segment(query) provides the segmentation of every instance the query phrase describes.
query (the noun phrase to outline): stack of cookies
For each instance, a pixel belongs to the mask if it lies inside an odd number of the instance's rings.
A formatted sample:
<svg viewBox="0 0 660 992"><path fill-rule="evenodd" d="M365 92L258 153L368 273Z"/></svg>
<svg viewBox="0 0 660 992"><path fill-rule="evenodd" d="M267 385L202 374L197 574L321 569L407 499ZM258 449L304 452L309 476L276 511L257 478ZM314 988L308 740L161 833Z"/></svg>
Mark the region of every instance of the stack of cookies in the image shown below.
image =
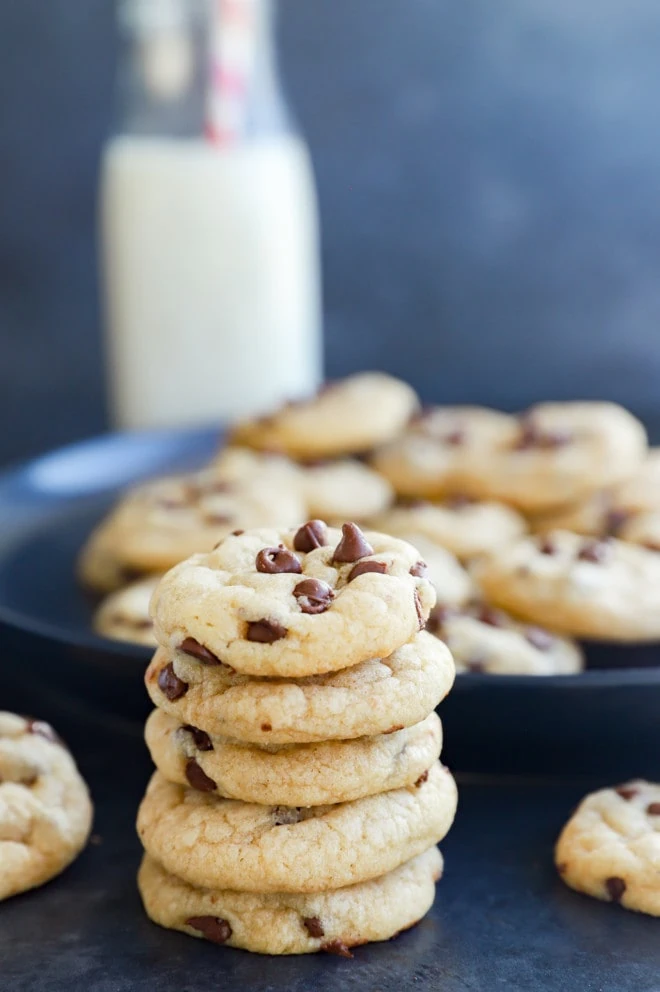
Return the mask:
<svg viewBox="0 0 660 992"><path fill-rule="evenodd" d="M152 613L159 646L146 674L148 692L157 708L147 722L146 739L157 768L138 814L138 831L146 851L138 879L147 914L158 924L213 941L262 953L289 954L322 950L350 957L350 946L389 938L418 921L430 908L443 863L436 845L452 824L457 800L455 782L439 761L442 728L434 709L451 688L455 672L450 652L441 641L422 630L436 598L416 549L404 541L344 524L340 532L315 519L294 530L261 529L231 533L210 553L196 555L167 572L153 596Z"/></svg>

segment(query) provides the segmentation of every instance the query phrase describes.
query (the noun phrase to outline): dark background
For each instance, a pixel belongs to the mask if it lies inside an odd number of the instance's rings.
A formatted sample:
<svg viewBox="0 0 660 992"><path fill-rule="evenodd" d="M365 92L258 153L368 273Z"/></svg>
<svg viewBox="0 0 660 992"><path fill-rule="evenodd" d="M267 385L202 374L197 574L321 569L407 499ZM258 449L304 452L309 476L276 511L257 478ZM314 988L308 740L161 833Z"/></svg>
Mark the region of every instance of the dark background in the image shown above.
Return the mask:
<svg viewBox="0 0 660 992"><path fill-rule="evenodd" d="M280 35L284 77L314 155L322 211L328 375L381 366L411 380L427 399L484 401L516 409L538 398L607 396L627 403L645 417L660 413L660 192L660 4L652 0L281 0ZM0 15L0 459L16 457L101 430L106 424L95 258L95 188L100 148L111 123L116 38L113 0L2 0Z"/></svg>

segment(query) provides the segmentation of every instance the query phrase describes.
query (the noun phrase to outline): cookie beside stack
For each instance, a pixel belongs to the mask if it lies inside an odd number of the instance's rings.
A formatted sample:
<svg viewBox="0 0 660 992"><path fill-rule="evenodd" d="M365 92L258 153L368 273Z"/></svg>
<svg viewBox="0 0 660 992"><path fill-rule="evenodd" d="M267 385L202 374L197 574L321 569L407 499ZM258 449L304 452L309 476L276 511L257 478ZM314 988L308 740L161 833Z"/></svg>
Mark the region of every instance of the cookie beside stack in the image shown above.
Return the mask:
<svg viewBox="0 0 660 992"><path fill-rule="evenodd" d="M146 911L156 923L216 942L263 953L284 954L325 950L350 957L350 946L389 938L417 922L430 908L443 862L435 845L451 827L456 807L456 783L440 763L441 725L433 709L451 688L455 670L447 646L422 630L435 599L415 548L402 541L345 524L340 532L312 520L296 531L256 530L229 535L209 554L197 555L175 567L162 580L151 604L159 646L145 678L156 709L147 722L146 739L157 768L138 813L138 831L146 851L138 879Z"/></svg>

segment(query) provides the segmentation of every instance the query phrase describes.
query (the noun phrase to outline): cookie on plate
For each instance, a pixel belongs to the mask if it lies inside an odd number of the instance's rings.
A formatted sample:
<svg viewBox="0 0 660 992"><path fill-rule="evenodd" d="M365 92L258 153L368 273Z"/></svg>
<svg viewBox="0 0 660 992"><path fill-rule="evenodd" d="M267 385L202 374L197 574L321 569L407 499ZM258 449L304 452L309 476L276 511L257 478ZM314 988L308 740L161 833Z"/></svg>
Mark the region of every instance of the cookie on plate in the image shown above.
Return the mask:
<svg viewBox="0 0 660 992"><path fill-rule="evenodd" d="M298 490L306 507L305 517L320 518L332 521L351 519L361 521L380 513L393 501L393 489L386 480L363 462L354 458L316 459L298 463L287 457L268 451L260 451L232 445L220 451L213 464L215 470L224 478L243 481L268 477Z"/></svg>
<svg viewBox="0 0 660 992"><path fill-rule="evenodd" d="M439 757L442 739L440 720L433 712L420 723L393 733L344 741L330 741L299 745L255 745L210 735L196 727L185 725L162 711L154 710L146 723L145 738L155 765L167 780L221 796L264 805L315 806L345 802L414 784Z"/></svg>
<svg viewBox="0 0 660 992"><path fill-rule="evenodd" d="M458 491L480 499L501 500L531 514L582 500L592 492L624 481L639 469L647 453L647 441L644 427L634 416L617 404L601 402L540 403L517 417L478 407L435 407L416 421L404 435L374 455L373 466L390 480L399 494L431 498Z"/></svg>
<svg viewBox="0 0 660 992"><path fill-rule="evenodd" d="M271 449L299 459L333 457L364 452L393 438L401 431L418 407L418 400L412 388L402 381L383 373L367 372L329 383L310 399L291 402L269 415L237 424L231 434L231 443L261 449Z"/></svg>
<svg viewBox="0 0 660 992"><path fill-rule="evenodd" d="M572 636L624 642L649 641L660 639L660 553L612 538L602 540L584 537L568 531L553 531L547 534L526 538L476 563L473 574L487 601L531 622Z"/></svg>
<svg viewBox="0 0 660 992"><path fill-rule="evenodd" d="M287 486L295 487L299 483L300 469L296 462L284 455L274 451L265 450L259 451L243 446L230 444L220 449L207 469L229 482L242 483L261 481L266 477Z"/></svg>
<svg viewBox="0 0 660 992"><path fill-rule="evenodd" d="M415 543L413 535L421 535L438 545L447 549L464 561L512 542L527 531L526 521L518 512L501 503L483 501L479 502L463 496L455 496L436 503L423 500L417 500L395 506L372 521L373 528L398 536Z"/></svg>
<svg viewBox="0 0 660 992"><path fill-rule="evenodd" d="M276 481L275 476L256 477L244 481L224 479L212 470L157 479L130 490L93 532L82 551L79 562L79 573L84 584L100 591L112 591L116 584L125 585L127 575L133 578L149 573L162 572L196 552L209 551L219 539L237 529L298 521L305 515L305 506L297 488Z"/></svg>
<svg viewBox="0 0 660 992"><path fill-rule="evenodd" d="M345 523L341 531L327 527L322 521L310 521L296 530L257 529L229 535L210 553L195 555L167 572L154 593L151 607L157 641L173 656L190 637L221 662L240 672L253 675L303 677L349 667L371 658L384 658L410 640L425 623L436 596L416 549L405 542L376 532L363 533L355 523Z"/></svg>
<svg viewBox="0 0 660 992"><path fill-rule="evenodd" d="M254 678L235 672L189 642L171 660L163 649L157 650L145 676L145 685L154 705L176 718L180 724L201 728L209 734L268 746L348 739L395 732L423 721L451 689L456 674L450 652L444 644L427 632L421 632L385 659L370 659L357 665L332 673L298 679Z"/></svg>
<svg viewBox="0 0 660 992"><path fill-rule="evenodd" d="M566 824L557 842L555 853L555 862L561 878L571 888L602 900L618 903L629 910L660 916L660 876L657 869L660 864L660 785L641 780L634 780L613 788L605 788L586 796Z"/></svg>
<svg viewBox="0 0 660 992"><path fill-rule="evenodd" d="M86 844L92 821L92 806L87 789L68 750L47 723L0 711L0 900L45 883L63 871L76 857Z"/></svg>
<svg viewBox="0 0 660 992"><path fill-rule="evenodd" d="M457 801L456 785L450 773L436 761L415 785L335 805L302 808L245 803L167 782L159 772L154 773L138 812L137 829L145 850L169 872L193 885L253 892L316 892L352 885L385 874L424 851L444 837L453 822Z"/></svg>
<svg viewBox="0 0 660 992"><path fill-rule="evenodd" d="M153 631L153 624L149 611L149 602L161 576L155 575L129 585L106 596L93 615L93 626L96 632L107 638L155 647L156 641Z"/></svg>
<svg viewBox="0 0 660 992"><path fill-rule="evenodd" d="M447 643L454 659L457 672L465 671L498 675L543 675L573 674L582 670L584 666L583 652L575 642L540 627L521 623L506 613L480 602L473 602L461 608L443 603L435 606L426 628Z"/></svg>
<svg viewBox="0 0 660 992"><path fill-rule="evenodd" d="M344 458L304 464L299 467L300 476L299 483L309 516L334 521L349 519L363 521L385 510L393 500L393 489L385 479L368 466L357 460Z"/></svg>
<svg viewBox="0 0 660 992"><path fill-rule="evenodd" d="M379 877L347 887L324 892L300 893L258 893L194 887L170 874L147 854L143 860L138 877L139 888L147 914L157 924L217 943L265 954L299 954L323 951L351 958L351 947L369 942L387 940L418 922L432 906L436 884L442 873L442 858L437 848L433 846L409 861Z"/></svg>

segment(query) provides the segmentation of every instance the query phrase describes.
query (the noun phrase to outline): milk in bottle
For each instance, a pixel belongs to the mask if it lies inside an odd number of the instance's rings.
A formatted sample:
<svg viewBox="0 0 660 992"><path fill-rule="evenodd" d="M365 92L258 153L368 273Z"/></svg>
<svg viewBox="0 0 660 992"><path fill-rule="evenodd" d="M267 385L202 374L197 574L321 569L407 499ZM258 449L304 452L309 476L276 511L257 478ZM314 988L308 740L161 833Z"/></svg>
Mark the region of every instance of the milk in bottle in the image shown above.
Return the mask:
<svg viewBox="0 0 660 992"><path fill-rule="evenodd" d="M235 0L210 4L195 0L127 0L123 7L124 25L130 36L128 67L124 67L124 127L105 148L101 184L102 270L106 304L107 342L113 419L121 427L169 426L222 419L253 413L313 390L321 379L321 319L317 211L312 169L305 143L291 128L275 81L268 0Z"/></svg>

